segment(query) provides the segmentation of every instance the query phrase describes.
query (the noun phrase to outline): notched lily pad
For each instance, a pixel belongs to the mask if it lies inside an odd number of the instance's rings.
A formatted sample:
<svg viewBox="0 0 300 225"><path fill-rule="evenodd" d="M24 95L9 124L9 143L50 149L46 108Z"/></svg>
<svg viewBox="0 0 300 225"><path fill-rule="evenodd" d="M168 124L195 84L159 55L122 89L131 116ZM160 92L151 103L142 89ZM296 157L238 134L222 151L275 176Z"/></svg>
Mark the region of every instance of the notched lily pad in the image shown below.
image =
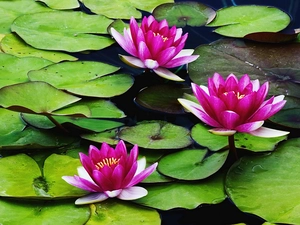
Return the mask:
<svg viewBox="0 0 300 225"><path fill-rule="evenodd" d="M216 27L220 27L216 29L215 28L215 32L222 35L230 37L243 37L250 33L261 32L277 32L282 30L288 26L290 22L290 16L277 8L268 6L248 5L243 5L241 6L233 6L217 10L217 17L207 26Z"/></svg>
<svg viewBox="0 0 300 225"><path fill-rule="evenodd" d="M55 110L59 109L70 104L80 100L80 98L74 96L57 89L45 82L35 81L37 82L29 82L8 86L0 89L0 105L5 108L20 112L38 113L43 114L48 114Z"/></svg>
<svg viewBox="0 0 300 225"><path fill-rule="evenodd" d="M77 52L87 50L99 50L109 46L114 43L114 40L109 37L104 36L101 34L107 34L107 28L112 21L104 16L100 15L89 15L82 12L70 11L56 11L52 12L36 13L23 15L17 18L13 23L11 27L12 31L17 33L26 43L38 49L53 50L61 50L71 52Z"/></svg>
<svg viewBox="0 0 300 225"><path fill-rule="evenodd" d="M119 138L124 140L132 144L136 144L142 148L157 149L176 149L186 147L192 143L192 141L189 135L189 130L183 127L179 126L163 121L144 121L132 127L125 127L121 130L119 134Z"/></svg>
<svg viewBox="0 0 300 225"><path fill-rule="evenodd" d="M157 85L155 86L151 86L140 91L136 97L135 102L139 105L148 109L166 113L176 114L180 114L184 113L184 111L182 107L179 103L177 99L182 97L184 93L189 92L191 88L181 86L173 85Z"/></svg>
<svg viewBox="0 0 300 225"><path fill-rule="evenodd" d="M211 8L201 3L195 2L179 2L175 3L168 3L162 4L155 8L153 12L154 17L158 20L167 19L169 26L183 27L187 25L192 26L202 26L211 22L216 16L216 12Z"/></svg>
<svg viewBox="0 0 300 225"><path fill-rule="evenodd" d="M158 171L163 174L170 177L177 179L184 180L197 180L204 179L212 175L218 171L222 167L226 160L228 155L228 151L223 151L217 152L207 156L208 151L204 149L189 149L169 154L160 159L158 167Z"/></svg>

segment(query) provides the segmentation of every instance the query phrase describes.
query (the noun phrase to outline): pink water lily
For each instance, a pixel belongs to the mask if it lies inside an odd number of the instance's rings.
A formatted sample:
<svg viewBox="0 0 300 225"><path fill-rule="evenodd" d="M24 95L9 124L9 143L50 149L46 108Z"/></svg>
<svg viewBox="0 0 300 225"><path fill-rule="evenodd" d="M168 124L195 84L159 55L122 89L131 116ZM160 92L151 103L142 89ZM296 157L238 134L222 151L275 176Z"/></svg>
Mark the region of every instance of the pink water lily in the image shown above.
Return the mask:
<svg viewBox="0 0 300 225"><path fill-rule="evenodd" d="M225 80L216 72L213 77L208 79L208 87L192 83L192 89L196 97L200 104L184 99L178 99L183 106L205 123L215 128L210 130L214 134L230 136L237 132L249 133L256 136L269 137L283 136L290 132L281 131L263 127L262 126L265 120L272 116L285 106L284 96L280 95L275 97L273 95L270 99L266 100L265 99L268 93L269 85L266 81L261 87L258 80L251 81L247 74L243 75L239 81L234 74L230 74Z"/></svg>
<svg viewBox="0 0 300 225"><path fill-rule="evenodd" d="M103 143L100 150L94 146L90 145L88 156L80 152L80 160L83 166L78 168L78 175L70 176L63 176L62 178L68 183L81 189L92 192L86 196L80 198L75 201L75 204L85 204L99 202L107 199L116 197L123 200L132 200L144 197L148 193L145 188L135 185L146 178L155 171L158 163L155 163L145 169L146 165L145 156L137 161L138 153L138 146L134 145L128 156L126 147L123 141L119 141L115 148L110 147L107 143Z"/></svg>
<svg viewBox="0 0 300 225"><path fill-rule="evenodd" d="M162 20L161 22L156 21L152 15L148 17L144 17L140 27L133 17L130 20L130 28L124 28L124 35L122 35L113 28L111 28L111 33L114 38L124 50L132 56L128 56L120 55L121 59L128 64L140 68L147 68L153 70L158 75L169 80L180 81L184 81L180 77L168 70L167 68L172 68L189 63L197 59L199 55L192 55L193 51L192 49L187 49L183 50L188 34L182 35L182 29L174 27L169 28L166 20Z"/></svg>

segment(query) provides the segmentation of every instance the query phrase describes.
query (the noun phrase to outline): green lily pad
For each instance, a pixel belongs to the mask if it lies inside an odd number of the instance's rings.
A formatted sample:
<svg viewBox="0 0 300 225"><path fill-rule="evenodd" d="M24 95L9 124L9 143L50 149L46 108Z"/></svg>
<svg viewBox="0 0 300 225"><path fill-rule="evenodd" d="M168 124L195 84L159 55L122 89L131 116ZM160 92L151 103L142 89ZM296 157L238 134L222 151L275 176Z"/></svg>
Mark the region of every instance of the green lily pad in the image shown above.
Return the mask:
<svg viewBox="0 0 300 225"><path fill-rule="evenodd" d="M163 210L168 210L176 208L194 209L195 208L202 204L216 204L222 202L226 197L224 190L224 173L218 173L213 176L202 181L181 183L177 182L167 184L163 184L152 186L147 187L148 195L140 199L133 201L139 204L158 209Z"/></svg>
<svg viewBox="0 0 300 225"><path fill-rule="evenodd" d="M61 10L68 9L74 9L79 7L80 5L78 1L76 0L63 0L65 1L57 0L36 0L44 3L49 7L53 9Z"/></svg>
<svg viewBox="0 0 300 225"><path fill-rule="evenodd" d="M175 3L168 3L162 4L155 8L153 12L154 17L158 20L167 19L169 26L183 27L187 25L192 26L202 26L206 24L211 22L216 16L216 12L211 8L201 3L197 2L179 2Z"/></svg>
<svg viewBox="0 0 300 225"><path fill-rule="evenodd" d="M71 52L75 52L87 50L99 50L109 46L114 43L113 39L100 35L101 34L107 34L107 27L113 21L101 15L89 15L81 12L61 11L54 11L56 12L33 13L20 16L14 21L11 27L12 31L17 33L26 43L38 49L53 50L62 50Z"/></svg>
<svg viewBox="0 0 300 225"><path fill-rule="evenodd" d="M90 210L88 206L75 206L74 202L70 201L50 201L46 202L42 201L34 201L36 202L28 201L18 201L10 199L5 199L1 198L0 203L0 220L2 224L19 225L21 220L22 225L43 224L68 225L81 225L86 223L90 216Z"/></svg>
<svg viewBox="0 0 300 225"><path fill-rule="evenodd" d="M17 112L12 111L2 108L0 108L0 124L4 124L1 126L0 127L0 137L3 136L7 135L14 132L19 132L25 129L26 125L23 122L20 117L20 114Z"/></svg>
<svg viewBox="0 0 300 225"><path fill-rule="evenodd" d="M104 15L107 17L117 19L130 19L131 17L132 16L136 18L141 18L142 14L137 9L149 12L152 12L155 7L161 4L171 2L175 2L172 0L138 0L140 1L130 0L124 1L112 0L108 1L104 0L80 0L82 3L94 13Z"/></svg>
<svg viewBox="0 0 300 225"><path fill-rule="evenodd" d="M119 141L119 139L117 137L118 133L118 129L112 129L110 130L98 133L86 134L82 134L81 137L82 138L86 140L92 141L97 143L101 143L105 142L110 145L116 145Z"/></svg>
<svg viewBox="0 0 300 225"><path fill-rule="evenodd" d="M184 180L197 180L204 179L212 175L218 171L224 164L227 158L229 151L223 151L217 152L206 157L208 151L204 149L187 149L167 155L160 159L158 167L158 171L163 174L170 177L177 179Z"/></svg>
<svg viewBox="0 0 300 225"><path fill-rule="evenodd" d="M21 15L29 13L44 12L53 11L53 10L49 8L44 6L41 4L31 0L16 0L12 1L0 1L0 12L1 16L0 21L0 33L2 33L7 34L11 32L11 28L10 30L11 25L16 18Z"/></svg>
<svg viewBox="0 0 300 225"><path fill-rule="evenodd" d="M139 92L135 99L135 102L139 105L148 109L149 109L161 112L175 114L180 114L184 113L184 111L182 107L179 103L177 99L183 96L184 93L189 91L191 89L183 86L167 85L162 84L162 85L151 86L144 89Z"/></svg>
<svg viewBox="0 0 300 225"><path fill-rule="evenodd" d="M51 64L52 64L52 62L45 59L38 58L34 57L27 57L21 58L7 54L0 54L1 67L0 68L0 88L6 86L25 82L29 81L27 74L30 70L39 69L40 69Z"/></svg>
<svg viewBox="0 0 300 225"><path fill-rule="evenodd" d="M1 170L0 179L1 177L0 192L1 196L25 198L43 199L73 197L81 196L87 193L87 192L66 183L61 177L64 175L69 175L71 176L77 174L77 167L81 165L80 161L71 157L62 155L53 154L46 159L44 163L43 173L41 173L39 166L32 158L25 154L20 154L16 155L0 158L0 166ZM14 170L14 173L10 172Z"/></svg>
<svg viewBox="0 0 300 225"><path fill-rule="evenodd" d="M47 67L43 68L44 69L29 72L28 75L31 81L43 81L48 83L59 89L63 89L75 94L83 96L100 97L111 97L122 94L128 90L133 84L133 79L130 75L124 74L115 74L107 75L118 70L120 68L99 62L94 62L88 61L82 62L81 60L76 62L65 62Z"/></svg>
<svg viewBox="0 0 300 225"><path fill-rule="evenodd" d="M273 153L260 156L249 156L241 158L228 172L225 187L228 194L231 199L241 211L251 213L261 217L269 222L279 224L300 224L299 206L300 190L299 192L300 178L299 170L300 150L300 138L296 139L291 139L281 144Z"/></svg>
<svg viewBox="0 0 300 225"><path fill-rule="evenodd" d="M243 37L248 34L252 33L261 32L277 32L282 30L288 26L290 22L290 16L277 8L268 6L248 5L244 5L242 6L234 6L221 9L217 10L217 16L208 26L214 27L218 27L215 32L222 35L230 37Z"/></svg>
<svg viewBox="0 0 300 225"><path fill-rule="evenodd" d="M96 132L100 132L118 127L123 126L124 124L120 122L108 120L95 119L78 117L62 116L52 116L53 119L58 123L65 127L70 126L74 129L74 127L81 130L91 131ZM22 117L26 123L30 124L32 126L39 128L46 129L50 129L56 127L56 125L49 120L48 117L42 115L30 114L22 114Z"/></svg>
<svg viewBox="0 0 300 225"><path fill-rule="evenodd" d="M91 216L89 220L86 225L136 225L142 224L140 225L157 225L161 224L159 213L155 210L151 209L143 208L129 202L122 201L113 199L110 199L98 204L91 204L90 206L91 212Z"/></svg>
<svg viewBox="0 0 300 225"><path fill-rule="evenodd" d="M10 34L5 35L5 37L0 41L1 48L5 53L17 56L18 57L37 57L49 60L53 62L69 61L73 61L77 60L77 58L63 52L55 51L49 51L34 48L27 44L19 37L16 34L12 33ZM34 69L41 69L39 68L31 68Z"/></svg>
<svg viewBox="0 0 300 225"><path fill-rule="evenodd" d="M0 104L2 107L21 112L40 113L48 114L55 110L59 109L70 104L80 100L80 98L74 96L66 93L55 88L47 83L43 82L35 81L37 82L30 82L12 85L0 89Z"/></svg>
<svg viewBox="0 0 300 225"><path fill-rule="evenodd" d="M273 151L278 143L286 139L288 137L284 136L271 138L266 138L254 136L246 133L236 133L234 135L235 143L235 147L248 150L255 152ZM215 135L207 131L212 128L201 124L196 124L191 131L191 137L199 144L208 148L213 151L217 151L223 149L228 146L228 137L226 136Z"/></svg>
<svg viewBox="0 0 300 225"><path fill-rule="evenodd" d="M189 130L183 127L179 126L163 121L144 121L132 127L126 127L122 129L119 134L119 138L124 140L132 144L136 144L141 147L145 148L154 149L175 149L182 148L186 147L192 143L192 141L189 135Z"/></svg>

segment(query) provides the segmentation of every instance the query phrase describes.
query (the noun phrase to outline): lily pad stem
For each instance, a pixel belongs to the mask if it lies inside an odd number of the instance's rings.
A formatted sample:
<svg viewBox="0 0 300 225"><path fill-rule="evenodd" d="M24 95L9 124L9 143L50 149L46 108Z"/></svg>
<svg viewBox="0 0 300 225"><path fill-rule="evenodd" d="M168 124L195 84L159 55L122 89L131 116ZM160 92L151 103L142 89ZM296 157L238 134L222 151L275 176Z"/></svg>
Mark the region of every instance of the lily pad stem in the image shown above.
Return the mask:
<svg viewBox="0 0 300 225"><path fill-rule="evenodd" d="M233 153L237 161L238 157L239 159L236 149L235 144L234 135L229 135L231 136L228 136L229 149L231 153Z"/></svg>
<svg viewBox="0 0 300 225"><path fill-rule="evenodd" d="M63 132L68 133L70 132L66 129L59 123L50 115L46 115L49 120L53 123L56 124L54 125L63 131Z"/></svg>

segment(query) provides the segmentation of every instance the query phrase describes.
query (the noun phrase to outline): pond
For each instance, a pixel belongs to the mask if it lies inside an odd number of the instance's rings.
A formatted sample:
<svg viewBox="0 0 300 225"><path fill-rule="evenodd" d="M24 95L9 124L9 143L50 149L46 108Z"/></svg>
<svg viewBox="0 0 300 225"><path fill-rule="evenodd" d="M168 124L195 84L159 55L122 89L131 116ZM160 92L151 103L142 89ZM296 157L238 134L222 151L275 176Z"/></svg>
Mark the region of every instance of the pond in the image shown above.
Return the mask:
<svg viewBox="0 0 300 225"><path fill-rule="evenodd" d="M284 1L217 0L213 1L132 0L128 1L84 0L53 1L16 0L12 1L0 1L0 10L3 16L0 20L1 55L0 104L0 224L7 225L29 224L146 225L251 224L300 224L299 202L300 194L300 143L299 134L300 124L299 59L300 25L299 2L294 0ZM132 29L129 36L123 29Z"/></svg>

